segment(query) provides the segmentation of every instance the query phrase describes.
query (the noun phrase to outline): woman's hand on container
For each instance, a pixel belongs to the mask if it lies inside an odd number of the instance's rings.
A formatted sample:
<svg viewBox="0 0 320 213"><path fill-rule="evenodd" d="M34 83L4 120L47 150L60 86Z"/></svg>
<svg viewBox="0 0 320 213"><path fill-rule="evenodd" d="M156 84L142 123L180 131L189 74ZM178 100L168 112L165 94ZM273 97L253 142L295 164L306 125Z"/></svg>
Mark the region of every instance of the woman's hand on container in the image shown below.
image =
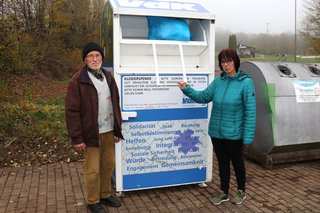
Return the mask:
<svg viewBox="0 0 320 213"><path fill-rule="evenodd" d="M186 82L180 81L179 80L178 85L181 90L185 88L187 84Z"/></svg>

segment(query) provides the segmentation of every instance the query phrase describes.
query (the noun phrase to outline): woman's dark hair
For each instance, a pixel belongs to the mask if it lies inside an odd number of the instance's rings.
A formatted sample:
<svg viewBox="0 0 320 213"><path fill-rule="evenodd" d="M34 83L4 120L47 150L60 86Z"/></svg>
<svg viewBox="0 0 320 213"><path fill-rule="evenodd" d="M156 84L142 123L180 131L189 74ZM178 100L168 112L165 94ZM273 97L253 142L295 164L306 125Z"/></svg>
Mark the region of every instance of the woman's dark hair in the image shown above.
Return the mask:
<svg viewBox="0 0 320 213"><path fill-rule="evenodd" d="M219 66L221 71L223 71L223 69L221 63L222 60L232 60L234 63L235 69L237 73L240 66L240 59L237 53L234 49L230 48L226 48L226 49L221 50L218 56Z"/></svg>

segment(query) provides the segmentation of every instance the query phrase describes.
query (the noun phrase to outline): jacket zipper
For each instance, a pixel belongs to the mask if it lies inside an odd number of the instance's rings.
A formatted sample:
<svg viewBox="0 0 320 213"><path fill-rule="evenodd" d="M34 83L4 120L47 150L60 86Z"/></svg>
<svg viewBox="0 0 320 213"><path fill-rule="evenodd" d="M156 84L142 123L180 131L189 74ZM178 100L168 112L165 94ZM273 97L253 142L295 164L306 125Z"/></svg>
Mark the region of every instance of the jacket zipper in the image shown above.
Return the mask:
<svg viewBox="0 0 320 213"><path fill-rule="evenodd" d="M228 78L227 81L228 81L223 93L222 100L221 98L220 111L219 126L219 133L220 137L222 135L221 132L221 126L222 112L222 107L226 92L228 89L230 82L230 81Z"/></svg>

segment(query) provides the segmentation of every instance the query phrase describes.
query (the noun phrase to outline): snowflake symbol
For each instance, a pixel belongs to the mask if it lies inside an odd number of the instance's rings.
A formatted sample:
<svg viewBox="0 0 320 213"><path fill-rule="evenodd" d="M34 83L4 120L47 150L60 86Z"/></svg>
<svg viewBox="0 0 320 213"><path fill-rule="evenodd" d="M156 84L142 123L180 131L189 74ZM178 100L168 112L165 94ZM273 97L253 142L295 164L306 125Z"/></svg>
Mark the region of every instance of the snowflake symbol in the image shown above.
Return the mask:
<svg viewBox="0 0 320 213"><path fill-rule="evenodd" d="M174 145L177 146L181 146L178 150L178 152L182 152L185 154L187 154L190 150L194 151L198 151L200 149L194 145L199 144L200 144L198 137L194 136L192 138L192 136L194 133L194 131L187 129L189 130L184 131L183 133L179 130L175 133L180 136L174 141Z"/></svg>

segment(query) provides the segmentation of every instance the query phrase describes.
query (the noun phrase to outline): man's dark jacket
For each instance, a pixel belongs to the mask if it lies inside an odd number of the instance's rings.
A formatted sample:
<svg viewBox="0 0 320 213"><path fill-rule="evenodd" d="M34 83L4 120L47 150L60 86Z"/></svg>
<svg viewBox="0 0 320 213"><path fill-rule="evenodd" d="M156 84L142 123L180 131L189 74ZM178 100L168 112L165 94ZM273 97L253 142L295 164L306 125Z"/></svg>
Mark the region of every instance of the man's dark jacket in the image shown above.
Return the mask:
<svg viewBox="0 0 320 213"><path fill-rule="evenodd" d="M72 144L76 144L85 143L89 147L99 147L99 138L98 115L98 97L96 89L88 74L87 67L83 67L81 70L74 74L69 84L66 98L65 107L67 130L72 140ZM122 139L124 138L121 132L121 127L122 121L121 112L119 104L119 92L114 78L111 73L103 69L102 69L110 90L113 108L114 118L114 135Z"/></svg>

